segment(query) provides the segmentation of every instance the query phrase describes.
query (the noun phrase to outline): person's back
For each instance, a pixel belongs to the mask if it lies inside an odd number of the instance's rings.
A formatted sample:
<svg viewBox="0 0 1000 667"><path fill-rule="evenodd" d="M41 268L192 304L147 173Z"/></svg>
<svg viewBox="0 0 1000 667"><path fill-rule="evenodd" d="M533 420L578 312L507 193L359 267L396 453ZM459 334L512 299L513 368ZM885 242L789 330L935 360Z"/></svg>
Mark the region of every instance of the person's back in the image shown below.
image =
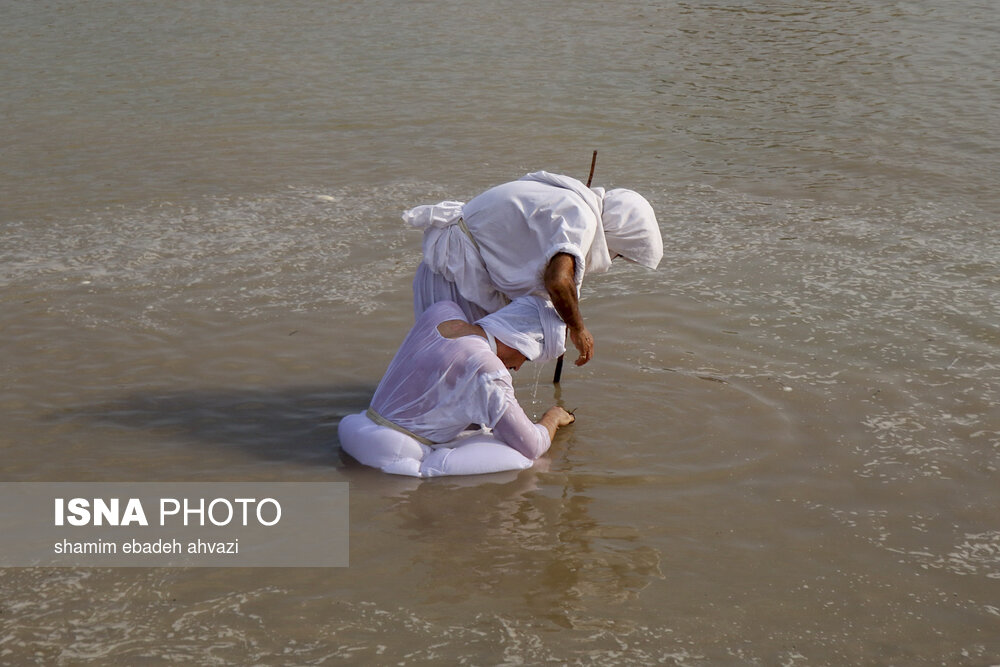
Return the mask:
<svg viewBox="0 0 1000 667"><path fill-rule="evenodd" d="M492 429L514 398L510 373L481 336L464 336L452 339L444 337L438 330L438 325L449 320L465 320L461 310L455 303L445 301L434 304L421 315L401 345L381 381L372 400L372 408L385 418L419 436L438 443L453 440L468 424L483 424Z"/></svg>
<svg viewBox="0 0 1000 667"><path fill-rule="evenodd" d="M583 199L572 190L533 180L519 180L499 185L475 197L463 206L463 217L473 237L479 245L481 256L496 287L510 298L531 294L547 296L543 276L548 261L557 253L565 253L574 257L581 267L585 265L585 258L593 242L597 227L596 216Z"/></svg>

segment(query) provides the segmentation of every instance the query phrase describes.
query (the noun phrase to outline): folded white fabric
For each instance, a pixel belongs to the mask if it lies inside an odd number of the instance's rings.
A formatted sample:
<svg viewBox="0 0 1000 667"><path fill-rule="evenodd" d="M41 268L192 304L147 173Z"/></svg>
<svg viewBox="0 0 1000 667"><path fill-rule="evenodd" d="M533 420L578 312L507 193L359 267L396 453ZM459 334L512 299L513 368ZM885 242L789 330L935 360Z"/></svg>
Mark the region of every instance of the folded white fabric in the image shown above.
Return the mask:
<svg viewBox="0 0 1000 667"><path fill-rule="evenodd" d="M527 359L537 363L543 363L556 358L565 352L566 326L549 300L534 295L519 297L503 308L476 321L486 332L507 345L520 351Z"/></svg>
<svg viewBox="0 0 1000 667"><path fill-rule="evenodd" d="M448 200L436 204L418 206L404 212L402 217L405 222L416 229L425 230L430 227L445 228L457 223L458 219L462 217L462 209L464 202Z"/></svg>
<svg viewBox="0 0 1000 667"><path fill-rule="evenodd" d="M405 223L424 232L423 244L424 264L435 274L454 284L462 298L480 307L486 312L492 312L504 306L509 300L493 284L487 267L473 239L459 224L462 219L462 202L444 201L437 204L417 206L404 212L402 216ZM425 308L417 307L420 312Z"/></svg>

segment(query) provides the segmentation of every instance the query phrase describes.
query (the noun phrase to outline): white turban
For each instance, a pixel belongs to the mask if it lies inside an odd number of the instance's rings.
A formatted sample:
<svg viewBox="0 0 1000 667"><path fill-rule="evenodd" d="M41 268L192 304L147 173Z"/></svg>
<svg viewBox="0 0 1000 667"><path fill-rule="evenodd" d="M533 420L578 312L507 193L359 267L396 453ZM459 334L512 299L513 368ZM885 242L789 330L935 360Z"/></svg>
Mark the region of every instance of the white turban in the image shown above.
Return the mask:
<svg viewBox="0 0 1000 667"><path fill-rule="evenodd" d="M618 255L654 270L658 265L663 253L662 239L653 209L647 200L636 192L625 189L613 189L604 194L602 220L608 251L612 258Z"/></svg>
<svg viewBox="0 0 1000 667"><path fill-rule="evenodd" d="M542 363L556 358L565 352L566 326L559 316L551 302L536 296L521 296L499 310L480 319L476 323L497 339L521 352L527 359L537 363Z"/></svg>

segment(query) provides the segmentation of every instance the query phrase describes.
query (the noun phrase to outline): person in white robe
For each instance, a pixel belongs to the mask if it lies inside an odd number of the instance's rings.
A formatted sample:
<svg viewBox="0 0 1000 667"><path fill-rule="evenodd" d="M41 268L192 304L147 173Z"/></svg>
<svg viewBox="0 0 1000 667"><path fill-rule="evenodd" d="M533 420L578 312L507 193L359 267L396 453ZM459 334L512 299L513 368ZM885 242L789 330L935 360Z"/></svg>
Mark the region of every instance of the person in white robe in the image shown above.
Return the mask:
<svg viewBox="0 0 1000 667"><path fill-rule="evenodd" d="M565 349L565 326L550 302L534 296L525 296L471 324L458 305L447 300L431 305L418 318L392 360L366 411L344 417L337 427L341 448L361 463L390 473L420 477L485 473L525 469L548 450L557 429L573 422L575 418L558 405L550 408L533 424L515 399L510 370L517 370L526 360L543 361L558 357ZM470 431L469 425L480 425L484 428Z"/></svg>
<svg viewBox="0 0 1000 667"><path fill-rule="evenodd" d="M620 257L655 270L663 254L662 239L652 206L634 190L590 188L573 178L540 171L487 190L466 203L449 201L415 207L403 213L404 222L423 231L423 258L413 282L415 314L419 314L436 301L447 300L457 302L471 321L498 310L511 300L529 294L550 299L561 318L568 326L570 338L580 354L575 364L582 365L594 356L594 341L580 313L579 296L584 276L608 271L614 258Z"/></svg>

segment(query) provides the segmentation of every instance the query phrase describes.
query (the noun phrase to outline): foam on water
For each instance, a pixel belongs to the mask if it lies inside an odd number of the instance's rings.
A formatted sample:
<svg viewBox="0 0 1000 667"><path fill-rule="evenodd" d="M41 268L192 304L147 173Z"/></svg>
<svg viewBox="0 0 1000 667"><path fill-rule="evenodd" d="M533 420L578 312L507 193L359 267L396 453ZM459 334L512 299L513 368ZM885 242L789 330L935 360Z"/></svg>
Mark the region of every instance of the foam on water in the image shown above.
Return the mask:
<svg viewBox="0 0 1000 667"><path fill-rule="evenodd" d="M995 415L1000 402L995 361L1000 345L995 324L1000 318L1000 303L995 299L1000 279L989 267L1000 252L993 237L982 233L992 224L985 213L931 205L904 211L749 198L700 187L660 207L667 246L661 272L602 281L601 294L615 295L637 287L650 293L665 292L700 302L730 318L731 347L756 355L791 388L804 382L816 389L845 382L849 374L862 376L875 403L894 393L900 405L877 408L863 420L872 436L866 443L844 443L866 450L870 459L858 473L886 475L891 478L946 474L931 461L941 453L976 458L991 467L996 465ZM752 377L753 364L741 372L725 371L721 377ZM694 368L685 372L709 376L721 373L717 368ZM963 453L971 438L982 443Z"/></svg>
<svg viewBox="0 0 1000 667"><path fill-rule="evenodd" d="M397 218L402 203L415 188L397 186L365 191L332 189L325 194L296 188L255 198L217 198L194 204L177 205L165 202L137 209L110 209L86 214L50 227L18 222L7 227L0 279L6 287L31 285L36 291L76 291L88 295L113 293L142 302L141 321L155 329L158 311L174 307L209 307L241 317L253 317L268 309L292 311L320 309L335 301L349 304L361 313L369 313L380 305L379 296L392 280L414 270L418 243ZM97 326L100 314L77 312L83 326Z"/></svg>
<svg viewBox="0 0 1000 667"><path fill-rule="evenodd" d="M180 574L146 570L120 578L101 572L0 572L9 607L3 644L12 655L34 655L57 662L146 658L162 636L170 636L169 659L224 662L278 655L297 662L371 660L400 662L501 656L507 664L553 660L629 664L704 664L717 656L690 622L645 622L622 611L607 619L594 611L606 605L668 603L660 583L693 566L670 559L673 552L708 559L703 543L673 544L671 540L698 528L624 517L651 501L663 517L697 516L687 496L720 512L737 500L755 531L765 527L778 502L795 518L811 517L870 548L864 559L898 561L915 571L985 582L999 578L991 487L1000 454L996 366L994 243L979 232L989 222L982 213L933 204L903 211L761 197L701 186L675 192L649 192L664 231L666 255L657 273L623 265L586 283L584 305L603 356L580 369L568 364L560 396L580 411L581 425L556 443L541 494L576 493L578 518L539 514L540 495L500 506L519 519L504 524L503 549L461 576L501 600L522 587L502 573L515 563L535 582L560 569L544 554L555 545L574 570L558 599L535 598L546 623L503 609L484 611L467 622L427 612L446 598L423 588L405 605L340 593L339 583L320 601L300 601L301 589L282 578L274 587L238 580L225 591L176 603L166 596ZM203 327L231 325L253 337L256 323L294 314L312 325L346 315L393 329L410 320L406 290L419 254L419 235L404 230L397 213L407 206L448 196L443 185L400 183L367 189L294 187L264 195L94 211L56 228L14 224L3 257L3 279L24 310L64 332L78 328L103 336L145 334L171 342ZM230 333L216 376L234 383L252 365L254 387L238 391L169 389L170 382L191 381L183 366L154 385L100 393L100 400L51 409L57 443L86 423L183 444L160 469L216 469L251 477L268 474L260 462L282 460L286 475L301 475L321 457L291 452L286 439L317 440L309 424L335 418L365 399L361 389L268 387L267 355ZM882 592L881 609L905 621L905 606L882 577L851 572L800 577L801 595L825 594L836 622L812 626L813 650L849 658L850 604L836 590L846 579ZM719 651L740 660L802 662L791 630L741 646L742 612L737 608L709 613L722 627ZM996 606L970 592L946 601L947 583L936 580L907 595L924 609L996 617ZM396 530L427 531L426 518L455 504L455 489L429 489L421 493L435 500ZM528 406L547 407L548 365L518 380ZM38 362L57 382L79 371L81 360L69 355ZM87 457L102 469L134 451L130 442ZM281 625L274 609L313 620L308 632ZM345 364L370 342L341 332ZM365 362L363 379L374 384L390 350ZM736 596L761 613L765 582ZM315 363L315 346L282 353L299 366ZM687 596L711 589L711 577L696 568ZM44 329L11 323L12 342L44 334ZM88 361L91 374L130 364L127 358ZM755 554L754 536L736 533L728 548ZM919 482L932 483L921 495L885 498ZM90 586L112 602L97 609L86 607ZM7 359L8 378L22 378L33 368ZM474 487L464 501L473 511L490 498ZM972 657L988 654L987 644L964 643ZM550 623L569 634L552 646ZM245 445L234 450L203 450L210 443ZM928 611L903 627L932 625ZM565 551L574 533L587 548ZM264 446L272 455L241 457ZM683 617L687 602L670 609Z"/></svg>

